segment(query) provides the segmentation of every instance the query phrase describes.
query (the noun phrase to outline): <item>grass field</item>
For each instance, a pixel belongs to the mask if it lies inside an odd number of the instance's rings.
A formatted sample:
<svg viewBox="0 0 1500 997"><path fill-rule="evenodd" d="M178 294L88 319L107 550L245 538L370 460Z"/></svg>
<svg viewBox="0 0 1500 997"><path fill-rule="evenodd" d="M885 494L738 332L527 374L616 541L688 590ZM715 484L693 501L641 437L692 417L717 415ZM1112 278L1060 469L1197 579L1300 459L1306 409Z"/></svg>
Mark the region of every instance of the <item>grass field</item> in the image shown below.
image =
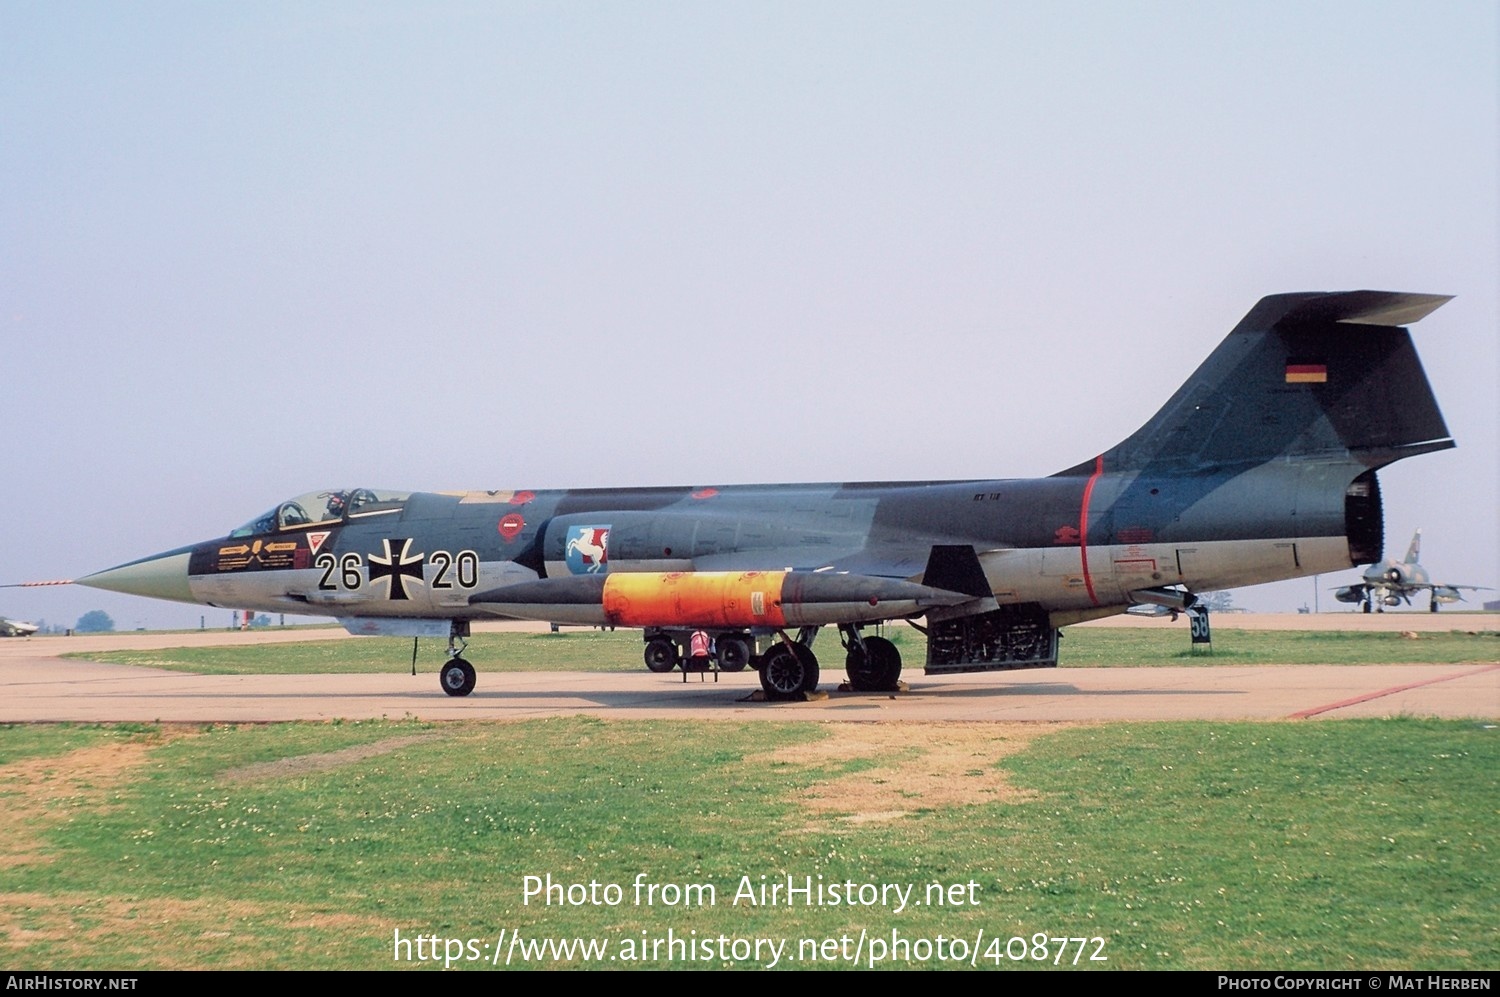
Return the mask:
<svg viewBox="0 0 1500 997"><path fill-rule="evenodd" d="M1065 630L1060 652L1062 666L1135 667L1168 664L1176 665L1458 663L1500 661L1500 634L1456 631L1403 636L1391 633L1250 631L1221 629L1216 632L1212 654L1190 652L1186 634L1180 630L1074 628ZM413 644L405 638L364 638L234 647L175 648L156 650L95 652L69 656L211 674L251 674L401 672L410 669ZM637 631L609 632L575 630L558 633L487 633L475 635L465 656L483 668L529 671L568 670L605 671L643 671L641 634ZM893 626L887 633L899 644L909 667L919 667L925 653L924 637L906 628ZM815 645L827 668L842 668L843 652L832 633L824 633ZM434 640L420 644L418 668L431 668L444 643Z"/></svg>
<svg viewBox="0 0 1500 997"><path fill-rule="evenodd" d="M402 966L488 967L496 940L517 966L574 966L595 963L554 949L521 961L514 941L596 939L606 966L751 966L769 963L779 941L781 967L848 965L826 954L860 948L863 966L882 943L887 967L1034 966L1039 955L1088 968L1473 969L1500 965L1500 853L1493 840L1500 795L1500 731L1484 723L1413 720L1093 726L620 722L575 717L513 724L350 723L180 727L0 727L0 947L9 966L26 968L249 967L381 969ZM788 881L862 884L954 887L941 906L735 904L737 888ZM550 876L581 902L522 902L526 876ZM636 880L657 888L654 903L635 903ZM805 940L833 942L816 963ZM668 887L696 886L672 904ZM1103 940L1058 946L1056 936ZM619 885L617 904L600 891Z"/></svg>

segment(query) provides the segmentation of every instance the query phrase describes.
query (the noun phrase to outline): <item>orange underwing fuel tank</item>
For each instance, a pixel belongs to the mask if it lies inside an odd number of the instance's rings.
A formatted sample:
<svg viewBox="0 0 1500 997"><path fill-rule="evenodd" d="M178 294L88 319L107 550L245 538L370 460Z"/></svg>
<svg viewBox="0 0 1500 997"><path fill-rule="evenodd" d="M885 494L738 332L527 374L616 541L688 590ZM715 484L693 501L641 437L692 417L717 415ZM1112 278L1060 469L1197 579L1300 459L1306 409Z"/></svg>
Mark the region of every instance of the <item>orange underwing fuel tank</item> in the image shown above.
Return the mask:
<svg viewBox="0 0 1500 997"><path fill-rule="evenodd" d="M783 610L782 595L788 572L750 572L672 573L647 572L613 574L606 577L602 597L604 612L609 624L621 626L657 626L664 620L669 625L691 625L707 627L786 626L790 622Z"/></svg>

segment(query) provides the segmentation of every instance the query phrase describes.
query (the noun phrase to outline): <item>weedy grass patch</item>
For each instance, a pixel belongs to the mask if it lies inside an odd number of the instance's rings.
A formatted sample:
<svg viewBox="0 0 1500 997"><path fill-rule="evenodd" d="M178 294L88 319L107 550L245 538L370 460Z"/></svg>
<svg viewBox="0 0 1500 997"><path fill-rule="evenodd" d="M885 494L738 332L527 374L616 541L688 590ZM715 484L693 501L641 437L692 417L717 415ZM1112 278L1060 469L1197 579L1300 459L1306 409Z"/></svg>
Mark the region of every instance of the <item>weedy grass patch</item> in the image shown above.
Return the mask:
<svg viewBox="0 0 1500 997"><path fill-rule="evenodd" d="M1500 793L1500 732L1482 723L1421 720L1080 726L981 724L838 725L711 722L625 722L564 718L503 725L371 722L159 729L0 727L0 789L27 819L2 825L0 947L11 964L56 968L211 967L381 968L443 965L398 944L421 936L462 940L453 968L487 968L496 942L590 939L605 946L590 960L579 948L535 950L519 964L684 967L761 964L699 946L707 938L781 940L781 967L846 966L860 938L865 966L879 940L891 967L1036 966L1036 935L1103 939L1082 949L1081 968L1484 968L1500 959L1492 892L1500 870L1491 837ZM855 903L785 903L786 886L849 885ZM861 885L906 886L929 904L859 903ZM527 898L527 876L560 889ZM637 902L636 881L657 888L654 902ZM748 902L777 884L782 903ZM100 769L101 750L118 762Z"/></svg>

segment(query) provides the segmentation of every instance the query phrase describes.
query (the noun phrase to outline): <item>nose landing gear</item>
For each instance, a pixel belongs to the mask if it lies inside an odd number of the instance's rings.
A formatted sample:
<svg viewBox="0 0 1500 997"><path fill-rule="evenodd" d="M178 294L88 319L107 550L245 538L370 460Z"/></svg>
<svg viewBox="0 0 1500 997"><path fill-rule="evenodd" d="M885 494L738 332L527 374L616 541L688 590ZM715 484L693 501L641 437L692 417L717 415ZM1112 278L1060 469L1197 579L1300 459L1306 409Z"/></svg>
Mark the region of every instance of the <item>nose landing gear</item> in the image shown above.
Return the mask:
<svg viewBox="0 0 1500 997"><path fill-rule="evenodd" d="M448 640L447 660L440 670L440 685L444 692L450 696L459 697L468 696L475 688L477 675L473 666L461 656L468 644L469 628L468 620L453 621Z"/></svg>

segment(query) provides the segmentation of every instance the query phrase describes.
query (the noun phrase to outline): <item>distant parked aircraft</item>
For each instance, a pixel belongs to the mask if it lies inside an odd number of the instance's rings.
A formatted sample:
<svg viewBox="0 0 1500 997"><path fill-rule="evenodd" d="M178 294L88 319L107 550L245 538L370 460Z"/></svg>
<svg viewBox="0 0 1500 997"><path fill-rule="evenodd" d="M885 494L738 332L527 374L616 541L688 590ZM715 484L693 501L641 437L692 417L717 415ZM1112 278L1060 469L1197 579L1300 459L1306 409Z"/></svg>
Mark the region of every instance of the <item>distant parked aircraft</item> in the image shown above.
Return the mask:
<svg viewBox="0 0 1500 997"><path fill-rule="evenodd" d="M29 636L37 632L39 627L35 624L7 619L0 616L0 637L12 637Z"/></svg>
<svg viewBox="0 0 1500 997"><path fill-rule="evenodd" d="M1367 569L1363 575L1364 583L1340 588L1334 594L1340 602L1361 604L1364 612L1382 612L1386 606L1411 605L1412 597L1428 592L1430 612L1437 612L1440 604L1462 601L1460 589L1479 590L1482 586L1440 584L1432 582L1428 572L1419 563L1421 530L1417 529L1403 561L1388 560Z"/></svg>

